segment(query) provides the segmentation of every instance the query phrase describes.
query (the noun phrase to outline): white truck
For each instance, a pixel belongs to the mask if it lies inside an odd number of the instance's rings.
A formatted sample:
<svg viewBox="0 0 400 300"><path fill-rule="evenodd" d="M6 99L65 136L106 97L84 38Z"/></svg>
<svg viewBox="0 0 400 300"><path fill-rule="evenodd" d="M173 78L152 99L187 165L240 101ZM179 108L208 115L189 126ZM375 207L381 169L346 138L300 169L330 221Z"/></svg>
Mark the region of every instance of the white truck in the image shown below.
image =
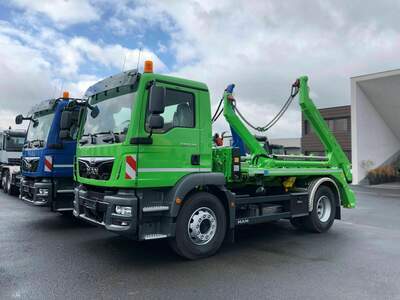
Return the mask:
<svg viewBox="0 0 400 300"><path fill-rule="evenodd" d="M13 130L10 128L7 130L0 131L0 166L1 182L1 186L4 192L11 195L15 195L19 193L20 173L21 153L24 145L26 134L26 130Z"/></svg>

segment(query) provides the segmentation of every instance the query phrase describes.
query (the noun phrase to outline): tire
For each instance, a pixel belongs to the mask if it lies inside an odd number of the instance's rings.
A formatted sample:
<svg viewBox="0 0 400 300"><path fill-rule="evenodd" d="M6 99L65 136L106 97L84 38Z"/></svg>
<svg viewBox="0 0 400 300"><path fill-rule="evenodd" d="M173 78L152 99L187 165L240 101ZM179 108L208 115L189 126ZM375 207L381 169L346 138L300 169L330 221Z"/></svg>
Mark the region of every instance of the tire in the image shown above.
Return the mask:
<svg viewBox="0 0 400 300"><path fill-rule="evenodd" d="M306 217L304 222L305 228L309 231L317 233L321 233L325 232L329 230L333 224L335 217L336 209L336 205L335 196L332 190L328 186L321 185L317 190L314 197L313 205L313 209L308 217Z"/></svg>
<svg viewBox="0 0 400 300"><path fill-rule="evenodd" d="M4 193L8 193L8 189L9 183L8 185L9 175L8 176L9 172L8 170L5 170L2 175L2 183L3 191Z"/></svg>
<svg viewBox="0 0 400 300"><path fill-rule="evenodd" d="M220 248L225 238L227 222L225 209L217 197L209 193L203 192L199 192L190 196L184 204L178 215L176 225L176 233L174 238L170 240L170 246L178 255L191 260L208 257L214 255Z"/></svg>
<svg viewBox="0 0 400 300"><path fill-rule="evenodd" d="M10 195L14 196L19 194L19 188L16 186L12 184L12 177L10 176L13 176L9 174L8 185L7 191L9 195Z"/></svg>
<svg viewBox="0 0 400 300"><path fill-rule="evenodd" d="M7 174L8 172L7 177L7 192L8 194L14 196L12 195L17 195L18 193L18 188L14 185L12 185L12 177L10 176L12 176L8 171Z"/></svg>

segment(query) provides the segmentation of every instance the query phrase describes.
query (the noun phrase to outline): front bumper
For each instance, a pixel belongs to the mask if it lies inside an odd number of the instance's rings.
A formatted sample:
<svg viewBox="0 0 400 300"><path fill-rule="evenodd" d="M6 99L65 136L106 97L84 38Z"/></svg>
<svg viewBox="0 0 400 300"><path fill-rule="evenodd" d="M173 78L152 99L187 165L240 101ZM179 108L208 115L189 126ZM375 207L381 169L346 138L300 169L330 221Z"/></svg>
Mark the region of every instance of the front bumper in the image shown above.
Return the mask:
<svg viewBox="0 0 400 300"><path fill-rule="evenodd" d="M75 190L74 208L73 213L75 216L97 225L103 226L108 230L133 238L137 238L138 218L138 199L133 190L122 190L106 193L108 192L102 193L88 190L81 186L77 186ZM116 205L121 206L131 207L131 216L125 216L117 214L115 211Z"/></svg>
<svg viewBox="0 0 400 300"><path fill-rule="evenodd" d="M51 181L37 181L33 179L27 178L22 178L20 186L20 198L25 201L36 206L49 206L50 201L51 203L53 185ZM47 194L42 192L47 190Z"/></svg>
<svg viewBox="0 0 400 300"><path fill-rule="evenodd" d="M67 211L72 211L73 207L73 199L74 195L73 190L73 183L68 179L58 179L58 181L46 178L40 179L35 179L27 177L22 177L20 185L20 198L25 201L36 206L50 207L52 211L62 212Z"/></svg>

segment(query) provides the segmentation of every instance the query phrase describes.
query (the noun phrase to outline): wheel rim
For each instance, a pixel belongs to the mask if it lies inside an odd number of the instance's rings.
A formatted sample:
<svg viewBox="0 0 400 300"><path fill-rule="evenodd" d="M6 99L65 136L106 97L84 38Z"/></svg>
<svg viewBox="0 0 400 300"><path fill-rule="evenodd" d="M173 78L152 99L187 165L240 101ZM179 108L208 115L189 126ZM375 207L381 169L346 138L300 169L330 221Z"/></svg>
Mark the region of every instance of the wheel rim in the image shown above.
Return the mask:
<svg viewBox="0 0 400 300"><path fill-rule="evenodd" d="M188 233L191 240L194 244L199 245L204 245L208 243L212 240L215 235L217 227L217 219L215 213L209 208L205 207L201 207L196 210L191 216L188 223Z"/></svg>
<svg viewBox="0 0 400 300"><path fill-rule="evenodd" d="M330 199L326 196L322 196L318 199L316 209L317 209L317 213L318 217L321 222L326 222L329 220L331 213L332 208Z"/></svg>
<svg viewBox="0 0 400 300"><path fill-rule="evenodd" d="M3 176L2 179L2 184L4 190L6 187L6 176Z"/></svg>

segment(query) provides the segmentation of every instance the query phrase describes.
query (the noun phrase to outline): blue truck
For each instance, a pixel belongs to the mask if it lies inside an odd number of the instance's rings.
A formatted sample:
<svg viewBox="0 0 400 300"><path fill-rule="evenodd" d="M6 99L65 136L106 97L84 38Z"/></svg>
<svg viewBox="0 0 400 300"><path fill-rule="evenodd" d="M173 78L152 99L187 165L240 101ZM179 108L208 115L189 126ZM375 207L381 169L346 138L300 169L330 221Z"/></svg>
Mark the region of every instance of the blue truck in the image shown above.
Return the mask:
<svg viewBox="0 0 400 300"><path fill-rule="evenodd" d="M29 121L26 139L22 152L21 167L21 172L20 197L21 199L37 206L48 206L53 211L62 213L72 211L74 194L73 193L74 184L73 175L73 164L76 148L76 136L81 109L85 106L85 100L70 98L68 93L64 92L63 98L46 100L33 107L27 116L18 115L15 120L17 124L21 124L25 120Z"/></svg>

